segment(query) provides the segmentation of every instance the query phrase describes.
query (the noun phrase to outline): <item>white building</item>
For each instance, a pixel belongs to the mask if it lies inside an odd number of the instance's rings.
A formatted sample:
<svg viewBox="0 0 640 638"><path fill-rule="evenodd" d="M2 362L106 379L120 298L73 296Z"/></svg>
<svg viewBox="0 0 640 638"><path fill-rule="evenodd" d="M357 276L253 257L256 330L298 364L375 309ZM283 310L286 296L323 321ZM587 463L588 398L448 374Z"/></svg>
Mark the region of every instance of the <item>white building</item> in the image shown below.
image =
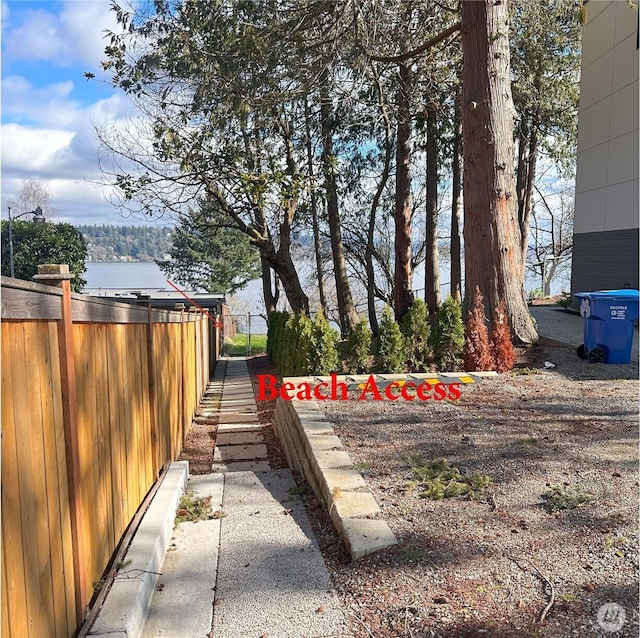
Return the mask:
<svg viewBox="0 0 640 638"><path fill-rule="evenodd" d="M582 64L577 163L573 256L571 292L639 287L638 265L639 261L639 116L638 9L624 0L590 0L586 5L586 20L583 31Z"/></svg>

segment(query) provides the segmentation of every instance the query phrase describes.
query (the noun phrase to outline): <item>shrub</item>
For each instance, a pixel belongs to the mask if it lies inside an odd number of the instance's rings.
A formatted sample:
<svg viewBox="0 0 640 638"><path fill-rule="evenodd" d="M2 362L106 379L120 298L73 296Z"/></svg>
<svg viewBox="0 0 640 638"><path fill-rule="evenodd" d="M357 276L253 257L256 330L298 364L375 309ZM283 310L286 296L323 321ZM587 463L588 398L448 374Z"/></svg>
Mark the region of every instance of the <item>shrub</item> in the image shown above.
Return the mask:
<svg viewBox="0 0 640 638"><path fill-rule="evenodd" d="M281 347L284 330L286 322L289 316L288 312L280 312L276 311L271 313L268 320L267 337L267 355L271 363L279 367L281 352Z"/></svg>
<svg viewBox="0 0 640 638"><path fill-rule="evenodd" d="M425 303L422 299L415 299L408 311L402 319L401 326L401 331L405 340L406 359L410 371L425 371L428 367L430 356L430 348L429 344L430 328L427 316L427 309Z"/></svg>
<svg viewBox="0 0 640 638"><path fill-rule="evenodd" d="M386 307L381 317L376 345L377 365L381 371L392 373L404 372L405 364L404 340L398 324L394 319L389 308Z"/></svg>
<svg viewBox="0 0 640 638"><path fill-rule="evenodd" d="M483 300L483 297L478 286L476 286L474 297L473 306L467 318L464 331L465 340L464 349L464 358L465 370L470 371L479 371L492 370L494 366L493 356L486 323Z"/></svg>
<svg viewBox="0 0 640 638"><path fill-rule="evenodd" d="M538 288L531 290L528 294L528 298L529 302L536 300L540 300L544 298L544 294L542 289Z"/></svg>
<svg viewBox="0 0 640 638"><path fill-rule="evenodd" d="M337 370L339 365L339 359L337 347L338 335L336 331L331 328L321 308L317 313L312 325L311 334L311 341L308 359L309 365L306 374L322 375L326 375Z"/></svg>
<svg viewBox="0 0 640 638"><path fill-rule="evenodd" d="M283 365L279 366L281 373L285 376L305 376L308 372L310 355L312 344L312 321L303 313L297 313L288 318L285 326L281 359Z"/></svg>
<svg viewBox="0 0 640 638"><path fill-rule="evenodd" d="M349 336L347 346L347 357L348 371L355 374L367 372L369 367L369 360L372 338L372 334L365 319L361 319L356 325Z"/></svg>
<svg viewBox="0 0 640 638"><path fill-rule="evenodd" d="M493 355L495 363L495 368L497 372L504 372L513 368L516 358L516 356L511 338L510 329L504 299L502 299L496 309L494 322L492 328L492 339Z"/></svg>
<svg viewBox="0 0 640 638"><path fill-rule="evenodd" d="M462 321L460 304L449 296L442 305L436 314L432 328L430 338L434 353L435 363L440 371L455 370L459 368L463 353L464 343L464 330Z"/></svg>

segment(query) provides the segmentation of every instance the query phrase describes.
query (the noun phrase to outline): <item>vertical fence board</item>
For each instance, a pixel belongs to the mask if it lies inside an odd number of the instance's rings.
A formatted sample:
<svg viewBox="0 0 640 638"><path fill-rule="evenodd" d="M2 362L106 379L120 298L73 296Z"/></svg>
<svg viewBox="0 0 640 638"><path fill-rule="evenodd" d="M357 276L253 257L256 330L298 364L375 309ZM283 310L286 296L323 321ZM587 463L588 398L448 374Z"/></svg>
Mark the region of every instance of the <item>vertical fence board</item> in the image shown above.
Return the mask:
<svg viewBox="0 0 640 638"><path fill-rule="evenodd" d="M91 354L94 344L90 334L91 325L74 325L74 351L76 378L77 413L80 483L80 491L84 515L80 531L85 543L86 554L80 568L83 569L87 585L91 588L99 577L95 559L96 554L95 547L100 538L96 518L93 513L97 496L95 467L96 463L94 442L95 386L94 360Z"/></svg>
<svg viewBox="0 0 640 638"><path fill-rule="evenodd" d="M56 608L64 603L65 622L60 621L61 625L67 625L66 633L60 633L59 636L67 636L72 634L76 626L75 595L71 524L71 507L69 499L64 430L64 418L62 398L61 364L58 337L58 330L55 322L51 321L47 323L50 364L52 406L53 422L52 442L55 458L57 489L53 499L57 508L59 522L60 544L61 553L56 596ZM57 569L54 567L54 577Z"/></svg>
<svg viewBox="0 0 640 638"><path fill-rule="evenodd" d="M46 364L42 359L42 343L40 337L39 324L31 322L23 324L23 329L26 361L30 361L30 378L28 399L30 420L28 430L22 434L27 437L29 442L30 461L32 470L32 486L34 498L35 519L33 529L34 540L37 550L33 559L37 560L38 580L38 596L33 599L34 605L33 614L35 619L34 626L44 636L49 628L55 624L51 562L48 512L47 503L47 474L50 469L47 462L44 441L44 429L52 427L51 419L46 410L46 398L47 388L43 386L46 376L42 368Z"/></svg>
<svg viewBox="0 0 640 638"><path fill-rule="evenodd" d="M2 323L2 405L2 490L1 494L2 518L3 574L2 588L6 595L7 607L2 609L2 617L3 637L7 626L8 630L6 635L16 638L28 635L27 604L25 586L22 535L23 535L17 451L16 429L14 415L14 404L17 400L15 367L23 367L14 349L17 330Z"/></svg>
<svg viewBox="0 0 640 638"><path fill-rule="evenodd" d="M132 424L134 428L134 443L137 454L136 462L138 466L138 482L137 486L138 502L141 501L146 491L145 487L146 485L144 468L145 462L145 434L144 421L141 406L141 386L140 361L137 355L131 362L129 379L131 384L131 403L133 407ZM133 352L137 354L135 328L138 326L130 326L135 329L128 332L129 352Z"/></svg>
<svg viewBox="0 0 640 638"><path fill-rule="evenodd" d="M97 465L93 472L97 472L98 486L98 501L96 505L98 525L108 537L96 549L96 564L102 566L106 565L111 555L110 548L114 547L118 540L115 533L111 494L113 490L111 479L111 448L109 403L103 399L108 396L109 381L107 359L107 328L105 324L97 324L93 327L92 334L94 346L92 353L95 359L95 386L96 400L95 423L95 438Z"/></svg>
<svg viewBox="0 0 640 638"><path fill-rule="evenodd" d="M143 457L142 461L143 477L143 486L141 498L143 498L153 484L155 477L153 470L154 463L152 451L151 414L150 405L149 382L146 341L146 332L147 328L145 324L136 324L136 348L138 364L139 385L138 396L140 404L140 410L141 430L143 437Z"/></svg>
<svg viewBox="0 0 640 638"><path fill-rule="evenodd" d="M41 582L43 588L49 586L55 631L55 636L64 636L68 634L66 607L66 591L61 577L64 573L62 527L58 494L66 489L66 483L59 484L58 459L55 433L61 429L62 423L61 405L56 409L56 399L54 378L59 369L59 359L53 358L50 340L52 336L46 323L39 323L34 326L36 332L32 345L33 367L33 382L40 388L42 435L44 492L46 513L44 533L40 539Z"/></svg>
<svg viewBox="0 0 640 638"><path fill-rule="evenodd" d="M122 325L115 324L109 326L109 339L107 353L107 361L109 381L108 388L108 401L110 420L110 426L109 431L112 454L111 482L113 490L111 496L115 531L117 538L121 536L127 524L128 506L126 500L126 481L124 477L126 470L126 435L124 431L123 409L124 397L122 379L122 351L121 334L123 329Z"/></svg>
<svg viewBox="0 0 640 638"><path fill-rule="evenodd" d="M11 351L17 365L13 366L14 382L14 390L18 390L21 400L14 401L14 420L16 427L17 457L19 484L21 504L22 544L26 582L27 625L27 636L33 637L47 634L42 632L40 605L40 583L38 559L38 505L41 501L34 485L38 482L31 440L32 423L37 423L40 416L37 404L39 397L32 392L25 393L25 389L33 389L25 367L18 365L18 361L27 361L28 353L25 348L27 336L24 329L27 324L23 323L15 333Z"/></svg>
<svg viewBox="0 0 640 638"><path fill-rule="evenodd" d="M129 497L127 504L127 512L131 511L134 505L137 493L138 477L138 468L135 459L136 453L134 431L132 427L133 411L129 398L131 395L130 375L129 374L130 360L127 356L122 367L122 390L124 399L123 402L122 426L126 437L126 446L124 452L126 463L127 472L126 477L126 486ZM128 352L127 326L123 326L121 334L122 352Z"/></svg>

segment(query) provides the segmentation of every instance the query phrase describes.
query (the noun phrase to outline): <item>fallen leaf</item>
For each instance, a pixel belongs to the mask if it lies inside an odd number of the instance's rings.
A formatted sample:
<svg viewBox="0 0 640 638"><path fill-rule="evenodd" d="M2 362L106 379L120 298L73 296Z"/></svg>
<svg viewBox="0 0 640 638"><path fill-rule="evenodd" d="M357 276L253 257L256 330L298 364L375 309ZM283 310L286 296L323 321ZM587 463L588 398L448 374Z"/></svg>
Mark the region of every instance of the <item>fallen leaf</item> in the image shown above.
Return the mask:
<svg viewBox="0 0 640 638"><path fill-rule="evenodd" d="M317 608L315 613L317 614L321 614L325 612L326 609L324 605L322 605L318 608Z"/></svg>

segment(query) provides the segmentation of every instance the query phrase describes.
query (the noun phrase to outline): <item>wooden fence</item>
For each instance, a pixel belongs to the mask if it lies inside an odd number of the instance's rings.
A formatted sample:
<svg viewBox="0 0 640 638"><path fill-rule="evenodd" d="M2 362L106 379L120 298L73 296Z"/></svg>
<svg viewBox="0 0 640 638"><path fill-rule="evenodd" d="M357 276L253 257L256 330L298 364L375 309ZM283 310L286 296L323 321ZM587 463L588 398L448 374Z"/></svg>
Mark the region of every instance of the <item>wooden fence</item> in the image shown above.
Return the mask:
<svg viewBox="0 0 640 638"><path fill-rule="evenodd" d="M68 280L52 276L51 286L2 277L2 497L2 636L9 638L71 638L80 627L93 592L125 530L165 464L177 458L209 378L210 321L199 312L160 311L71 293Z"/></svg>

